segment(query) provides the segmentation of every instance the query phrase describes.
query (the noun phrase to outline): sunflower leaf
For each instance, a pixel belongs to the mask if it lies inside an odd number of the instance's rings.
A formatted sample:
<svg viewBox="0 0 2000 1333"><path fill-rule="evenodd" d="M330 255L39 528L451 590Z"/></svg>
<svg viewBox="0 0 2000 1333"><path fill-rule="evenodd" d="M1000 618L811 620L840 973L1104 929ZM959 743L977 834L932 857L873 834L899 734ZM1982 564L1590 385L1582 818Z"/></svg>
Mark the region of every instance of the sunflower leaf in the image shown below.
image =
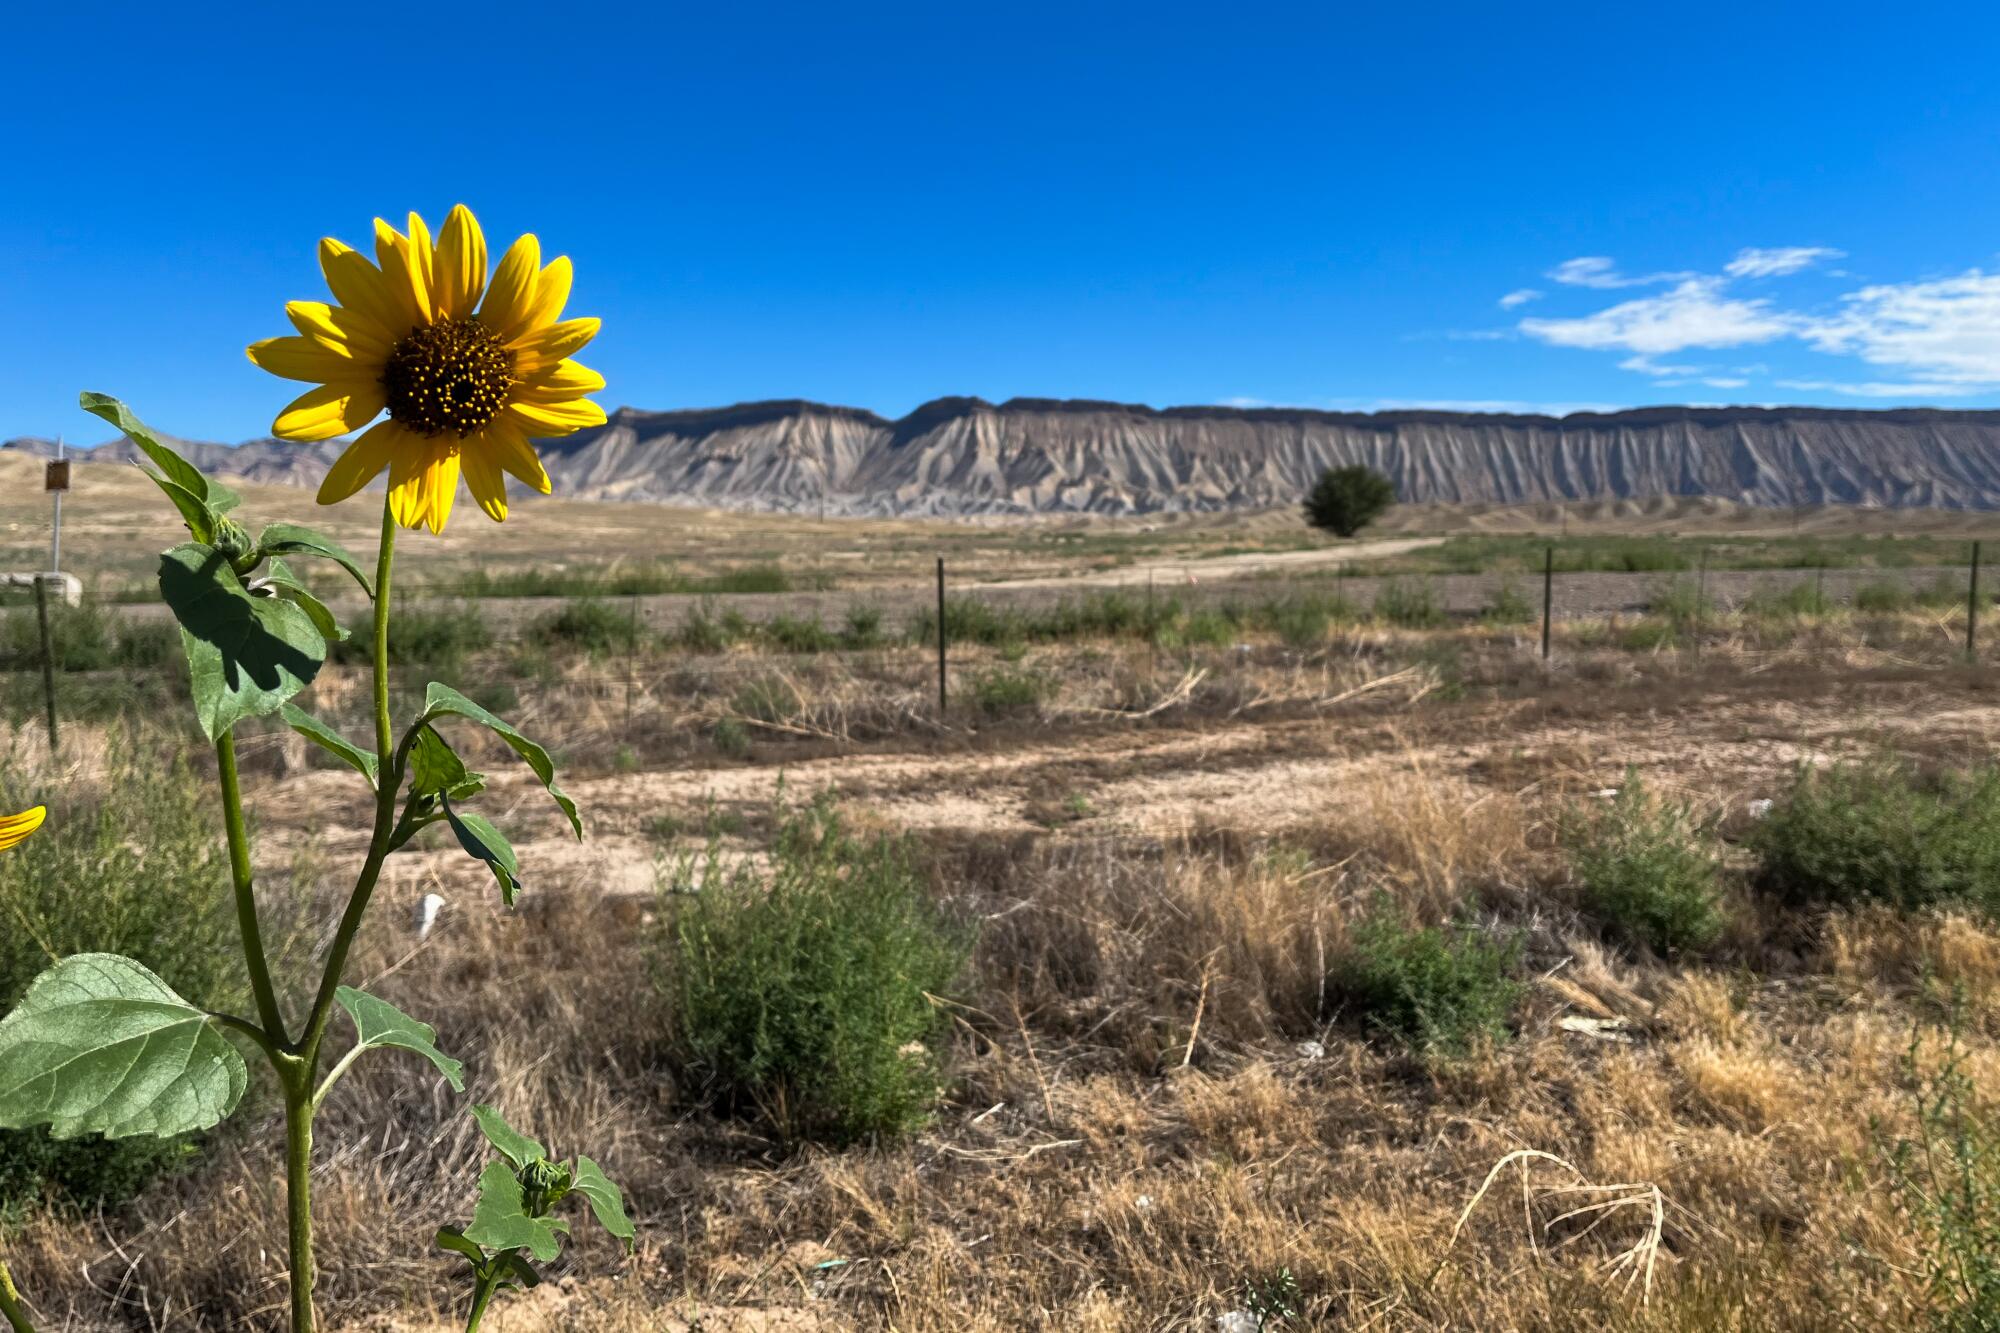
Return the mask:
<svg viewBox="0 0 2000 1333"><path fill-rule="evenodd" d="M189 1004L142 964L114 954L82 954L69 957L39 976L0 1026L0 1126L15 1128L46 1124L59 1140L96 1132L111 1138L145 1135L165 1138L215 1125L234 1108L248 1084L244 1060L204 1011Z"/></svg>
<svg viewBox="0 0 2000 1333"><path fill-rule="evenodd" d="M250 596L220 551L202 544L182 544L161 555L159 583L164 599L179 621L189 664L196 712L206 735L215 741L240 719L272 713L311 683L324 661L327 642L306 611L286 599Z"/></svg>
<svg viewBox="0 0 2000 1333"><path fill-rule="evenodd" d="M418 796L436 796L450 791L469 777L469 772L452 747L430 726L422 725L418 729L409 757L412 793Z"/></svg>
<svg viewBox="0 0 2000 1333"><path fill-rule="evenodd" d="M286 703L279 710L282 719L296 732L342 759L367 777L372 786L378 781L379 759L373 751L357 746L317 719L291 703Z"/></svg>
<svg viewBox="0 0 2000 1333"><path fill-rule="evenodd" d="M148 473L175 504L196 539L205 543L213 539L217 518L239 504L237 493L207 477L135 416L124 402L106 394L86 392L79 395L80 407L119 428L159 471Z"/></svg>
<svg viewBox="0 0 2000 1333"><path fill-rule="evenodd" d="M518 876L518 857L508 840L486 819L478 814L454 810L447 799L443 804L444 812L462 849L475 858L486 863L502 893L504 905L512 907L523 886Z"/></svg>
<svg viewBox="0 0 2000 1333"><path fill-rule="evenodd" d="M336 1000L354 1022L359 1046L365 1049L392 1047L414 1052L429 1060L456 1092L464 1092L462 1062L445 1055L435 1045L435 1029L405 1014L394 1006L362 990L341 985L336 991Z"/></svg>
<svg viewBox="0 0 2000 1333"><path fill-rule="evenodd" d="M524 1191L512 1168L505 1161L494 1161L487 1166L480 1177L480 1195L471 1224L464 1231L465 1238L488 1250L528 1249L536 1259L547 1262L556 1258L560 1250L560 1237L570 1229L563 1220L553 1217L531 1217L526 1213Z"/></svg>
<svg viewBox="0 0 2000 1333"><path fill-rule="evenodd" d="M458 1230L447 1227L438 1229L433 1241L439 1248L462 1255L478 1270L483 1272L488 1258L483 1249L468 1239Z"/></svg>
<svg viewBox="0 0 2000 1333"><path fill-rule="evenodd" d="M253 596L258 583L273 589L278 596L297 605L304 610L328 642L344 641L350 636L330 609L298 578L282 560L274 557L270 559L264 575L253 583Z"/></svg>
<svg viewBox="0 0 2000 1333"><path fill-rule="evenodd" d="M575 803L555 782L553 762L544 747L528 739L506 722L450 687L433 681L427 688L424 710L418 721L421 725L443 715L456 715L483 725L507 743L531 768L567 817L578 839L582 838L581 822Z"/></svg>
<svg viewBox="0 0 2000 1333"><path fill-rule="evenodd" d="M498 1110L488 1105L479 1104L474 1106L472 1114L484 1137L517 1169L523 1168L533 1161L546 1158L546 1150L541 1143L514 1129L504 1118Z"/></svg>
<svg viewBox="0 0 2000 1333"><path fill-rule="evenodd" d="M258 536L257 547L260 554L266 556L311 556L332 560L348 572L372 599L373 590L359 563L345 548L317 531L301 525L281 522L267 525Z"/></svg>
<svg viewBox="0 0 2000 1333"><path fill-rule="evenodd" d="M616 1237L624 1241L628 1252L635 1247L635 1229L625 1213L621 1191L590 1158L579 1155L570 1192L585 1196L599 1224Z"/></svg>

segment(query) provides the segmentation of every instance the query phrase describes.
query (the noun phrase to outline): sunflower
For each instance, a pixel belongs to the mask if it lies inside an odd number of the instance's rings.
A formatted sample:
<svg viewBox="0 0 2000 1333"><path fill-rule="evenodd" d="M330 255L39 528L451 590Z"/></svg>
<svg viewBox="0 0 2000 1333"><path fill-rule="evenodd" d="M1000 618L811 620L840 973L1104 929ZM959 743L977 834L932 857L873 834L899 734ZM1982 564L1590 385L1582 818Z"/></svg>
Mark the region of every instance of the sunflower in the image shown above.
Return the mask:
<svg viewBox="0 0 2000 1333"><path fill-rule="evenodd" d="M20 813L11 815L0 815L0 852L8 849L23 841L41 826L46 816L46 807L38 805Z"/></svg>
<svg viewBox="0 0 2000 1333"><path fill-rule="evenodd" d="M444 530L462 474L475 502L496 522L507 516L504 472L547 495L552 485L530 442L605 423L604 411L584 396L604 388L603 377L568 358L597 334L599 319L560 319L572 283L571 261L562 256L543 266L537 237L523 234L506 252L488 281L486 241L471 211L459 204L434 240L420 215L409 214L407 235L375 220L375 262L331 237L320 242L319 261L336 304L295 300L285 309L298 334L259 341L246 350L253 363L281 377L317 384L279 413L272 430L277 437L308 443L367 428L334 463L317 493L319 504L336 504L388 469L390 510L399 525Z"/></svg>

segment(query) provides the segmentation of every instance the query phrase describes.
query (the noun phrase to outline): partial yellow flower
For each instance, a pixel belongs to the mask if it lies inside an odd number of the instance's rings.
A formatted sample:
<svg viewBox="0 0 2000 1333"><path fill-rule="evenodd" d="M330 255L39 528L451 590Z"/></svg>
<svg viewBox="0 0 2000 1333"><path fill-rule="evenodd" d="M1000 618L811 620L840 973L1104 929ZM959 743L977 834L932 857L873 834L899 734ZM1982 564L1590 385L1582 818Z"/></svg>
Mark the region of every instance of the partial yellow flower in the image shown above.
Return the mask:
<svg viewBox="0 0 2000 1333"><path fill-rule="evenodd" d="M536 236L523 235L505 252L489 281L485 238L471 211L459 204L434 240L420 215L409 214L407 234L375 221L375 261L329 237L320 243L320 264L335 303L291 302L286 309L298 335L262 340L246 349L253 363L282 377L318 384L278 414L272 433L297 442L327 439L368 427L333 464L317 495L321 505L343 501L388 468L391 513L402 526L444 530L462 476L476 503L496 522L506 517L505 473L547 495L552 485L530 442L605 423L604 411L585 396L603 389L604 378L569 358L598 332L598 319L560 319L572 284L571 261L561 256L543 266Z"/></svg>
<svg viewBox="0 0 2000 1333"><path fill-rule="evenodd" d="M41 826L46 817L46 808L39 805L20 813L11 815L0 815L0 852L8 849L23 841Z"/></svg>

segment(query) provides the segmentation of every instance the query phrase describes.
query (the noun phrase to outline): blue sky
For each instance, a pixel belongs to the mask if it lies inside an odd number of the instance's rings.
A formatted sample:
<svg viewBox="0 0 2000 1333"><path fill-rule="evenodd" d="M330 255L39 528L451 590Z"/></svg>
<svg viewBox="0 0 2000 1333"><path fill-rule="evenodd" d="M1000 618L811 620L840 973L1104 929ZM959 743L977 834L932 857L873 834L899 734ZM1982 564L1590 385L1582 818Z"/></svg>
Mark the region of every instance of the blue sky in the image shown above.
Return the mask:
<svg viewBox="0 0 2000 1333"><path fill-rule="evenodd" d="M0 434L104 434L73 406L78 388L117 392L163 429L201 439L262 435L287 392L243 359L245 342L285 331L283 300L324 295L312 251L321 234L365 243L372 217L471 205L500 242L525 229L577 264L572 311L606 321L587 361L608 375L607 406L685 407L793 395L900 413L938 394L1080 396L1159 403L1252 402L1354 409L1423 404L1557 409L1697 401L2000 407L2000 23L1992 6L1107 5L486 5L482 7L34 7L13 17L4 64L9 132L0 175Z"/></svg>

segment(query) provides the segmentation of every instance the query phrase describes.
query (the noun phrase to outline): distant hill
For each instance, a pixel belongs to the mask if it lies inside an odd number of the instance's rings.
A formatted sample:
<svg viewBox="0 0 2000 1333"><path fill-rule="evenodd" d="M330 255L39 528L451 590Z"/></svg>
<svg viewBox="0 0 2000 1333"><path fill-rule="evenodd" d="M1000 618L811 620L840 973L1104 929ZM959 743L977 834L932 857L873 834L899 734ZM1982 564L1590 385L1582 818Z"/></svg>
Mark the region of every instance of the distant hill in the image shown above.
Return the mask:
<svg viewBox="0 0 2000 1333"><path fill-rule="evenodd" d="M865 410L788 399L668 413L621 408L605 426L542 446L545 462L560 493L575 498L867 515L1201 512L1296 503L1321 468L1362 462L1393 477L1405 502L1512 504L1686 496L1765 506L1836 504L2000 510L2000 412L1666 407L1562 417L1406 411L1360 414L1217 407L1154 408L1083 400L943 398L892 421ZM342 442L299 445L264 438L235 446L185 443L189 456L205 469L269 483L316 485ZM136 450L123 438L71 456L129 462ZM24 437L0 447L49 454L49 442Z"/></svg>

